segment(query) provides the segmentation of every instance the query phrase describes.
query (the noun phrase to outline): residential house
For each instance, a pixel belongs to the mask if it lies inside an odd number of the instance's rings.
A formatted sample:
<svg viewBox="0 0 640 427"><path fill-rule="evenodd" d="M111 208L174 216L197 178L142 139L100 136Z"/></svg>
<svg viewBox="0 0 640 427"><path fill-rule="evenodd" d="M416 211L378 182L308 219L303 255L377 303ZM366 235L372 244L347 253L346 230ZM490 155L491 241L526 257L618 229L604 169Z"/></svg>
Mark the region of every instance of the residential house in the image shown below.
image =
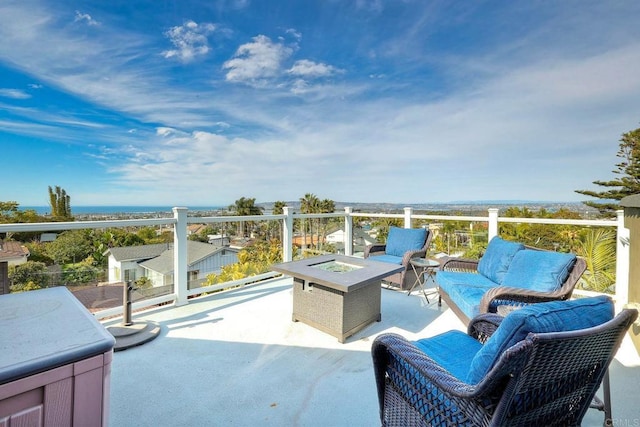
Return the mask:
<svg viewBox="0 0 640 427"><path fill-rule="evenodd" d="M363 230L359 228L353 228L353 254L363 253L366 246L376 243L376 239L372 237ZM345 233L344 229L335 229L335 230L326 235L326 242L334 245L339 253L344 253L344 243Z"/></svg>
<svg viewBox="0 0 640 427"><path fill-rule="evenodd" d="M54 241L57 237L58 233L49 232L47 233L42 233L40 236L40 242L44 243L45 242L50 242Z"/></svg>
<svg viewBox="0 0 640 427"><path fill-rule="evenodd" d="M134 281L142 277L148 277L154 287L167 286L173 284L173 244L169 243L111 248L104 253L108 254L109 272L109 283ZM219 247L205 243L194 241L187 241L188 247L188 269L189 281L198 280L203 281L207 275L219 272L223 266L237 262L237 250L232 248Z"/></svg>
<svg viewBox="0 0 640 427"><path fill-rule="evenodd" d="M231 237L220 234L209 234L211 235L207 235L208 241L208 243L213 245L217 247L228 246L230 246L231 242L230 238Z"/></svg>
<svg viewBox="0 0 640 427"><path fill-rule="evenodd" d="M201 286L209 274L220 272L223 266L235 263L238 261L237 255L239 250L233 248L223 247L219 247L206 243L194 241L188 241L187 261L188 277L188 283L193 287ZM144 276L150 279L154 287L173 285L174 254L172 248L165 251L159 256L139 264L144 270Z"/></svg>
<svg viewBox="0 0 640 427"><path fill-rule="evenodd" d="M189 224L187 227L187 236L196 235L200 233L207 228L207 225L203 224Z"/></svg>
<svg viewBox="0 0 640 427"><path fill-rule="evenodd" d="M0 294L7 294L10 292L9 288L8 267L11 265L17 265L25 263L30 254L28 249L19 242L11 241L4 242L0 239Z"/></svg>

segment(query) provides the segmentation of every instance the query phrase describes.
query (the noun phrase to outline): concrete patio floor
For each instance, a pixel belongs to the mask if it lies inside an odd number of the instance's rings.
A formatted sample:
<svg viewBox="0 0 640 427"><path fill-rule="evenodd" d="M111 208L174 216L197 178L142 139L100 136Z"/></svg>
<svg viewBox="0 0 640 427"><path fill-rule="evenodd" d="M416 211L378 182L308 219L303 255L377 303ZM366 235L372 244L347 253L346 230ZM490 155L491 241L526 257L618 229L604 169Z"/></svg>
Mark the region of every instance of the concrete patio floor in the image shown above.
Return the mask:
<svg viewBox="0 0 640 427"><path fill-rule="evenodd" d="M292 292L290 278L279 278L257 284L191 300L188 305L178 307L168 306L134 314L134 321L156 321L163 327L160 336L152 342L114 354L111 378L110 425L115 427L134 426L379 426L377 398L370 353L371 341L382 332L395 332L413 339L429 336L454 328L464 330L462 324L447 307L438 308L435 296L427 303L421 292L414 292L410 297L404 292L382 289L382 321L371 325L341 344L333 337L305 324L291 322ZM637 388L640 383L640 361L628 337L611 367L611 379L614 425L640 425L640 409ZM582 425L589 426L602 425L604 413L590 409ZM104 322L105 326L116 325L118 321Z"/></svg>

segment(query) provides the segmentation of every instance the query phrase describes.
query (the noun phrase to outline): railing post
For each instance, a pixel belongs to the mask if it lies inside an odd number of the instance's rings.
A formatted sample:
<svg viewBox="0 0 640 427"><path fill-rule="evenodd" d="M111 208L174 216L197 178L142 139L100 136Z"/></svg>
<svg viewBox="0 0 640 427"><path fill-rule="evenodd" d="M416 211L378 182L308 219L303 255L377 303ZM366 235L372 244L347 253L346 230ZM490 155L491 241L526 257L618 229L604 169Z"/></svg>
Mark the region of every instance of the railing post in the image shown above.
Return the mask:
<svg viewBox="0 0 640 427"><path fill-rule="evenodd" d="M615 296L616 306L619 311L623 306L628 303L630 256L630 247L629 243L630 233L629 229L624 226L624 210L616 210L617 218L616 260L616 275Z"/></svg>
<svg viewBox="0 0 640 427"><path fill-rule="evenodd" d="M285 262L292 261L293 257L293 212L291 208L286 206L282 208L285 216L286 216L283 221L283 261Z"/></svg>
<svg viewBox="0 0 640 427"><path fill-rule="evenodd" d="M344 247L344 254L347 256L353 256L353 218L351 215L352 211L352 207L344 207L345 215L345 224Z"/></svg>
<svg viewBox="0 0 640 427"><path fill-rule="evenodd" d="M188 282L187 231L187 214L188 208L184 207L173 207L174 217L177 221L174 227L174 292L176 296L175 306L179 306L187 304L188 288Z"/></svg>
<svg viewBox="0 0 640 427"><path fill-rule="evenodd" d="M405 207L404 210L404 228L411 228L412 226L412 216L413 208L409 207Z"/></svg>
<svg viewBox="0 0 640 427"><path fill-rule="evenodd" d="M494 237L498 235L498 215L499 209L495 208L488 208L488 242Z"/></svg>

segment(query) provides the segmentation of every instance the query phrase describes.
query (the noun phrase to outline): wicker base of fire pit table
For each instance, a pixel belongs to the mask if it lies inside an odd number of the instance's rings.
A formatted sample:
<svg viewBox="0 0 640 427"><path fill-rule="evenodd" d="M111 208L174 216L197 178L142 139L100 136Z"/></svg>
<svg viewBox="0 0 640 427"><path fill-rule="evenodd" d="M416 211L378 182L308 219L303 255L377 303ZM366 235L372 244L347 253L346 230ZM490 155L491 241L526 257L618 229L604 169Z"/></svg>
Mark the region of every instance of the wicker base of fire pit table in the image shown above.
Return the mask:
<svg viewBox="0 0 640 427"><path fill-rule="evenodd" d="M365 259L332 254L274 265L273 270L293 277L293 307L292 320L302 322L334 336L342 343L349 337L375 321L381 321L381 279L402 270L403 266Z"/></svg>

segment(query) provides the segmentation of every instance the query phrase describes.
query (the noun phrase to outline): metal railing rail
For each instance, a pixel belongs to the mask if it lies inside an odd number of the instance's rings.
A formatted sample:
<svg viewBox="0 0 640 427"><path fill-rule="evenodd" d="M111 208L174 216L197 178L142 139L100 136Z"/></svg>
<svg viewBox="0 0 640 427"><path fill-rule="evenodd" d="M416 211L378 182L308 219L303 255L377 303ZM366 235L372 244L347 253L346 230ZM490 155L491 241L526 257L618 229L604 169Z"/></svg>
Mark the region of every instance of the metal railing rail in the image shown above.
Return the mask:
<svg viewBox="0 0 640 427"><path fill-rule="evenodd" d="M618 211L617 220L587 220L498 217L498 209L490 208L487 216L439 215L414 214L412 208L405 208L403 214L353 212L351 207L346 207L343 212L315 214L304 214L296 213L289 207L283 208L284 214L240 216L189 217L187 208L177 207L173 209L173 218L134 219L120 220L37 223L22 223L0 224L0 233L11 232L55 231L85 229L123 228L141 226L172 225L174 232L174 293L132 304L134 309L138 309L146 305L173 302L177 305L187 304L189 296L253 282L257 280L274 277L277 273L270 273L224 284L188 289L187 242L187 225L195 223L214 223L260 221L282 221L283 229L283 261L291 261L293 252L294 219L344 218L345 255L353 255L353 218L391 218L404 219L404 228L410 228L414 220L451 221L484 222L488 223L488 239L498 234L498 223L524 223L539 224L617 227L617 241L616 270L617 278L615 299L619 305L627 302L629 261L629 252L628 243L629 231L624 226L623 211ZM107 309L94 314L99 318L117 315L117 309Z"/></svg>

